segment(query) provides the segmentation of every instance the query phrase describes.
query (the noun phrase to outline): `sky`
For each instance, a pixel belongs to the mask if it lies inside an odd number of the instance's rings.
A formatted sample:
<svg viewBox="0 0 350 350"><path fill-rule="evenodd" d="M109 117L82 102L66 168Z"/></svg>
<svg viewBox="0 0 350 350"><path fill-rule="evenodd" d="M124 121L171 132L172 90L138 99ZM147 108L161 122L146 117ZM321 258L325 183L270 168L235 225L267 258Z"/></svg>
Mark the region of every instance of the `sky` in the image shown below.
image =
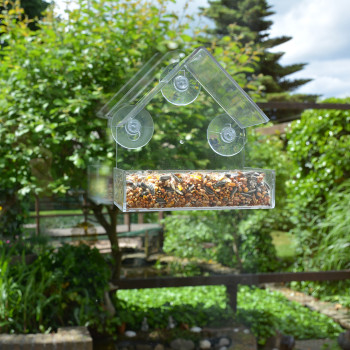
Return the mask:
<svg viewBox="0 0 350 350"><path fill-rule="evenodd" d="M271 37L290 36L291 40L270 50L285 53L279 61L282 65L297 63L308 63L303 70L288 77L293 78L309 78L314 79L294 92L321 95L321 99L329 97L350 97L350 0L267 0L275 14L267 18L274 22L269 32ZM208 6L207 0L190 0L188 14L195 14L200 6ZM169 8L175 11L182 9L186 0L178 0ZM57 0L58 5L63 5L63 0ZM204 23L210 25L210 21Z"/></svg>

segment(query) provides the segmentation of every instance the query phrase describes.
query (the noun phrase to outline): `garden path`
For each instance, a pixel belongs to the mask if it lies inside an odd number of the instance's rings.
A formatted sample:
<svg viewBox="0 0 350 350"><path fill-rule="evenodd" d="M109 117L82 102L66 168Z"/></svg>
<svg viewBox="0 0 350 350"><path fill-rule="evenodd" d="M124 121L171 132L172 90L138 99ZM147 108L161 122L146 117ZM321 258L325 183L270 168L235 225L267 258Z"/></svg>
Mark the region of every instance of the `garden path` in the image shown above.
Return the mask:
<svg viewBox="0 0 350 350"><path fill-rule="evenodd" d="M350 330L350 309L346 308L341 305L328 302L322 301L311 296L285 287L285 286L278 284L267 284L266 286L271 290L275 290L281 293L288 299L292 301L295 301L309 308L325 315L331 318L345 328Z"/></svg>
<svg viewBox="0 0 350 350"><path fill-rule="evenodd" d="M295 350L312 350L333 349L335 344L337 343L336 340L326 339L313 339L309 340L302 340L296 341Z"/></svg>

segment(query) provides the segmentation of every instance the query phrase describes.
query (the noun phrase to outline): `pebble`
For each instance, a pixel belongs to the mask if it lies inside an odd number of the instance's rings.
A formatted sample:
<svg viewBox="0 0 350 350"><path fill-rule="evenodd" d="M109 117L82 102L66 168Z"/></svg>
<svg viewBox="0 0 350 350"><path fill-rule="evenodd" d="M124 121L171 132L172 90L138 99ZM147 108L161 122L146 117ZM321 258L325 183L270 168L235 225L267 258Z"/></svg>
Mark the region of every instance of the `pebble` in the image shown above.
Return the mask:
<svg viewBox="0 0 350 350"><path fill-rule="evenodd" d="M125 336L131 338L136 336L136 332L129 330L125 332Z"/></svg>
<svg viewBox="0 0 350 350"><path fill-rule="evenodd" d="M246 334L249 334L250 333L249 329L245 329L243 332Z"/></svg>
<svg viewBox="0 0 350 350"><path fill-rule="evenodd" d="M201 341L200 342L200 349L210 349L211 347L211 342L208 340L203 340Z"/></svg>
<svg viewBox="0 0 350 350"><path fill-rule="evenodd" d="M160 344L157 344L154 349L155 350L164 350L165 348L164 349L164 345Z"/></svg>
<svg viewBox="0 0 350 350"><path fill-rule="evenodd" d="M239 328L234 328L234 332L239 332Z"/></svg>
<svg viewBox="0 0 350 350"><path fill-rule="evenodd" d="M190 331L194 333L200 333L202 330L202 328L195 326L191 328L190 327Z"/></svg>
<svg viewBox="0 0 350 350"><path fill-rule="evenodd" d="M227 338L222 338L219 340L219 344L217 345L224 347L228 346L230 344L230 340Z"/></svg>
<svg viewBox="0 0 350 350"><path fill-rule="evenodd" d="M176 350L193 350L195 347L195 345L193 341L180 338L176 338L178 339L173 340L170 344L171 349Z"/></svg>

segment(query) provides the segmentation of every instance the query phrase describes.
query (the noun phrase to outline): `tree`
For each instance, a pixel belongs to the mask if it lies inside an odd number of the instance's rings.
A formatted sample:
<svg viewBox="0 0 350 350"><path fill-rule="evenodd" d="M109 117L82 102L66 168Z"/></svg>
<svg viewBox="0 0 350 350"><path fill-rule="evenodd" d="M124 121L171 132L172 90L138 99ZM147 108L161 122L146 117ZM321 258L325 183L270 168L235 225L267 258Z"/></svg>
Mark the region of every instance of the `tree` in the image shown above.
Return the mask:
<svg viewBox="0 0 350 350"><path fill-rule="evenodd" d="M0 3L0 15L4 12L13 11L18 11L18 17L23 19L26 16L29 20L28 25L31 30L37 30L38 28L37 24L37 20L43 18L43 14L49 5L49 3L43 0L32 0L12 1L14 2L1 0ZM20 7L19 5L20 2Z"/></svg>
<svg viewBox="0 0 350 350"><path fill-rule="evenodd" d="M177 21L176 15L163 16L166 0L160 2L160 7L156 7L151 2L135 0L116 4L108 1L81 1L79 8L68 13L67 20L56 20L50 11L40 25L40 30L34 33L30 30L26 19L20 19L12 12L5 13L3 31L9 45L2 51L0 73L0 102L1 110L0 121L2 125L0 132L0 168L3 175L0 180L0 189L11 191L12 198L3 202L2 219L8 214L11 201L18 203L25 202L25 196L31 194L41 195L45 193L65 193L69 189L86 188L86 169L88 164L97 161L114 163L114 144L110 139L106 121L96 117L96 112L109 97L114 93L138 70L141 65L156 52L168 51L167 45L171 41L182 47L189 39L188 35L172 30L173 23ZM256 83L245 80L245 72L251 70L251 64L256 61L256 51L244 49L227 37L213 42L212 49L217 56L243 87L248 85L251 90L256 89ZM116 221L117 207L108 206L109 221L102 214L103 205L93 205L93 211L106 231L112 244L112 252L115 262L114 278L119 276L121 256L116 233ZM173 136L178 142L178 137L183 121L179 119L173 128ZM191 122L198 127L193 132L200 132L201 118L199 113ZM151 163L160 153L148 151L147 162ZM197 162L197 154L193 152L186 157L193 162ZM232 57L247 56L245 62L241 63ZM157 142L161 145L164 141L161 135ZM222 46L229 47L231 51L222 50ZM209 106L203 105L203 111ZM173 118L170 112L167 118Z"/></svg>
<svg viewBox="0 0 350 350"><path fill-rule="evenodd" d="M101 106L101 102L120 88L125 81L137 70L142 61L146 60L157 51L166 50L168 41L166 33L171 29L173 17L162 19L164 1L160 1L160 8L148 2L135 0L116 4L108 1L86 1L82 0L78 9L69 12L67 20L57 20L50 11L40 25L40 30L34 33L29 28L27 19L19 18L16 11L4 12L4 25L1 29L8 43L1 54L0 81L1 128L0 133L0 167L1 171L0 188L11 192L11 198L2 201L2 218L15 203L20 203L27 194L64 193L71 188L86 188L86 167L91 162L112 160L115 154L114 145L109 139L106 121L96 117L96 112ZM116 262L115 277L119 274L118 262L121 258L115 232L116 208L109 208L110 222L105 228L112 243L112 253ZM96 207L97 218L103 209Z"/></svg>
<svg viewBox="0 0 350 350"><path fill-rule="evenodd" d="M304 95L300 94L290 95L290 93L299 87L310 81L310 79L290 79L288 76L303 69L305 63L294 64L285 66L281 65L279 61L284 53L282 52L271 52L270 49L290 40L292 37L284 36L274 38L270 38L268 32L272 24L271 20L265 19L275 13L271 9L266 0L215 0L209 1L210 6L203 10L204 15L215 21L215 29L208 30L211 34L215 34L220 36L229 35L236 37L239 42L245 43L252 42L255 46L260 47L263 51L263 55L254 74L261 74L261 82L265 87L264 94L264 98L270 101L288 100L297 102L314 101L318 97L314 95ZM272 119L285 120L292 118L297 113L294 110L287 114L274 111L272 114Z"/></svg>

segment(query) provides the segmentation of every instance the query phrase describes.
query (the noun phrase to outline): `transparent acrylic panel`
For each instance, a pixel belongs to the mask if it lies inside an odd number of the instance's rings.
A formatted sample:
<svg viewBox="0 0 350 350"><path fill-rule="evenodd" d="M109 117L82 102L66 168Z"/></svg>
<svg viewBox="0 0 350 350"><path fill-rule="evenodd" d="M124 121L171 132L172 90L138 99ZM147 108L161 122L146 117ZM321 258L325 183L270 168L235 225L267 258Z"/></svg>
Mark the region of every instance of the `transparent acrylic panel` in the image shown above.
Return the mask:
<svg viewBox="0 0 350 350"><path fill-rule="evenodd" d="M114 202L118 207L120 209L124 212L126 211L126 176L125 171L115 168L113 169L114 185Z"/></svg>
<svg viewBox="0 0 350 350"><path fill-rule="evenodd" d="M165 100L160 92L156 95L151 104L147 106L147 110L152 117L154 125L154 135L144 147L129 149L123 147L117 146L117 168L128 170L136 170L163 169L167 170L176 169L186 170L209 169L242 169L244 166L244 149L235 155L228 157L224 157L215 152L208 141L207 134L208 127L210 123L216 116L220 115L224 112L206 91L202 91L197 99L191 105L191 109L187 106L179 106L172 104Z"/></svg>
<svg viewBox="0 0 350 350"><path fill-rule="evenodd" d="M113 204L113 179L112 168L107 166L95 164L88 166L88 195L91 200L98 204Z"/></svg>
<svg viewBox="0 0 350 350"><path fill-rule="evenodd" d="M265 115L205 48L198 48L192 54L185 58L184 53L177 51L169 52L163 56L155 55L98 113L99 117L112 118L117 118L114 127L127 127L127 123L137 116L153 99L161 90L164 97L170 103L182 106L192 103L198 96L199 87L198 83L207 91L221 108L237 123L240 128L244 128L266 122L270 120ZM126 115L118 116L118 110L125 105L133 106ZM122 145L121 141L115 140Z"/></svg>
<svg viewBox="0 0 350 350"><path fill-rule="evenodd" d="M211 209L269 209L274 208L274 193L275 173L271 170L257 169L222 171L213 170L199 171L176 170L170 171L124 171L120 169L115 169L115 177L116 194L115 203L122 211L153 211L176 210ZM123 186L124 178L126 186Z"/></svg>
<svg viewBox="0 0 350 350"><path fill-rule="evenodd" d="M226 72L209 52L203 48L199 48L195 54L190 56L185 65L186 67L199 82L203 87L226 112L230 116L234 119L241 128L244 128L267 122L269 120L266 116L260 109L240 87L230 75Z"/></svg>

